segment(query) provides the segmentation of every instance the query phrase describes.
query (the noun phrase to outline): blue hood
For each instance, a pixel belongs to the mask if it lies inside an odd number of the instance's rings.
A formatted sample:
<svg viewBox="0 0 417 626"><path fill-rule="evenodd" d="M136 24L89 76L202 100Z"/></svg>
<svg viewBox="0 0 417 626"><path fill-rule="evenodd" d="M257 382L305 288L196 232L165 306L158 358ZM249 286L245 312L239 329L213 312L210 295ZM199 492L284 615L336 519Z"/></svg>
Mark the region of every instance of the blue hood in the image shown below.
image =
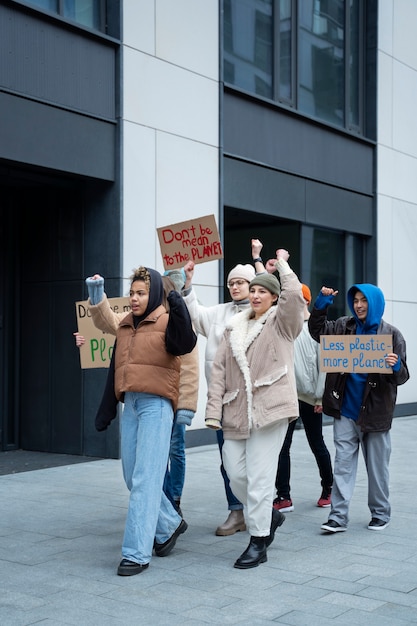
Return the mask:
<svg viewBox="0 0 417 626"><path fill-rule="evenodd" d="M385 306L385 301L383 293L380 288L372 284L368 284L354 284L349 290L347 296L347 301L350 309L357 323L358 330L363 334L370 333L375 333L381 321ZM354 311L353 304L353 300L355 295L358 290L362 292L366 298L368 303L368 312L365 322L361 322L357 317Z"/></svg>
<svg viewBox="0 0 417 626"><path fill-rule="evenodd" d="M376 334L385 308L385 300L382 291L374 285L370 284L355 284L349 290L347 296L347 301L350 309L356 321L356 334ZM367 378L367 374L357 374L351 373L347 377L344 395L341 410L343 415L355 421L358 419L359 414ZM368 313L365 322L361 322L355 314L353 306L353 300L355 295L358 290L363 293L367 300L368 304Z"/></svg>

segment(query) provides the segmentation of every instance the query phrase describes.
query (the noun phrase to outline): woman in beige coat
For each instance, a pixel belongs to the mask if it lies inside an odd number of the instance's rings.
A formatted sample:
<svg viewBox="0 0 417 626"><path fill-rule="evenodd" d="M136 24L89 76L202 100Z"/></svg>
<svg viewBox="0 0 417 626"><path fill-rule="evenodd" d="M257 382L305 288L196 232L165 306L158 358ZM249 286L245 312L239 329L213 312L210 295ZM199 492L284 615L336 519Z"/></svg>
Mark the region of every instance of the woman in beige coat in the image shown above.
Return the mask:
<svg viewBox="0 0 417 626"><path fill-rule="evenodd" d="M272 543L276 529L286 519L281 512L273 510L274 485L279 453L290 421L295 420L298 414L298 404L294 370L294 341L302 329L304 304L300 282L287 263L290 254L285 250L277 250L277 258L273 262L280 275L281 289L276 277L269 274L258 274L250 283L250 309L233 317L227 325L213 364L206 411L206 426L213 428L222 428L224 437L224 463L234 493L247 507L247 524L251 537L248 547L233 565L243 570L254 567L267 560L267 547Z"/></svg>

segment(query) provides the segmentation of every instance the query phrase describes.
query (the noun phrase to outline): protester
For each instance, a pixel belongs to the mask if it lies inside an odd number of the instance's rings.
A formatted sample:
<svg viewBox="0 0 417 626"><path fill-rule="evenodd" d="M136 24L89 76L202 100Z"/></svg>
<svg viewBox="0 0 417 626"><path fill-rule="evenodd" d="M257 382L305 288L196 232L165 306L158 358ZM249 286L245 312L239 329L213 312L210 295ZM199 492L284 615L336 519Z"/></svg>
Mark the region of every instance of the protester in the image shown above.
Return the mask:
<svg viewBox="0 0 417 626"><path fill-rule="evenodd" d="M290 421L297 419L298 409L294 369L294 341L302 329L304 305L300 282L287 263L289 256L287 251L279 249L274 264L279 273L282 291L276 277L266 273L257 275L251 282L249 288L250 309L235 316L228 322L212 366L205 420L208 427L222 429L224 437L223 460L233 491L245 505L250 539L248 547L233 565L240 569L249 569L267 561L267 548L273 541L276 529L284 522L286 516L273 508L273 492L279 453Z"/></svg>
<svg viewBox="0 0 417 626"><path fill-rule="evenodd" d="M148 568L154 547L156 556L166 556L172 551L180 534L186 532L187 524L181 517L163 491L163 484L167 466L174 415L178 402L181 355L188 353L195 347L196 339L187 310L180 295L174 290L167 295L170 308L169 315L163 305L163 286L160 274L151 268L139 267L132 273L129 299L131 310L121 321L112 310L104 293L104 279L97 274L87 280L89 295L89 307L95 325L107 332L116 332L116 342L112 360L114 367L114 392L118 400L124 401L124 410L121 417L121 455L124 478L130 493L128 511L122 549L122 559L116 572L123 577L138 574Z"/></svg>
<svg viewBox="0 0 417 626"><path fill-rule="evenodd" d="M321 479L322 492L317 502L317 506L325 508L330 507L330 503L333 475L330 454L324 441L322 427L323 422L321 400L324 387L325 374L320 374L319 367L319 347L309 334L307 321L310 315L308 308L311 302L311 291L307 285L302 284L302 291L305 304L304 309L304 322L302 331L296 340L294 348L296 382L299 404L299 416L303 423L308 443L315 457ZM297 421L293 421L289 425L279 458L275 484L277 496L274 500L274 508L283 512L289 512L294 510L290 492L290 479L291 467L290 450ZM257 239L257 256L254 260L257 275L267 271L272 274L276 271L274 263L267 262L266 268L261 257L262 243Z"/></svg>
<svg viewBox="0 0 417 626"><path fill-rule="evenodd" d="M194 417L197 407L199 380L199 360L197 344L191 353L181 356L180 381L179 390L178 407L175 413L170 445L169 462L163 486L164 491L174 505L177 511L182 515L180 504L185 480L186 464L185 441L186 426L190 426ZM185 283L185 274L184 269L166 271L162 278L165 293L164 306L169 312L169 304L167 298L168 293L173 289L180 293Z"/></svg>
<svg viewBox="0 0 417 626"><path fill-rule="evenodd" d="M406 343L399 330L382 319L385 303L383 292L377 286L370 284L354 284L348 291L347 300L352 316L343 316L334 321L327 320L327 311L338 291L325 286L321 289L308 322L310 334L319 343L321 335L369 335L380 334L392 336L392 350L385 355L387 373L327 373L323 401L323 411L334 418L334 438L335 450L334 477L329 518L321 527L324 532L331 533L346 531L349 520L349 507L355 485L359 452L361 446L368 477L368 505L371 515L368 530L383 530L388 526L391 516L391 508L389 500L389 464L391 449L390 431L397 394L397 386L405 383L410 378L406 361Z"/></svg>
<svg viewBox="0 0 417 626"><path fill-rule="evenodd" d="M197 344L194 349L189 353L181 356L180 378L178 407L175 413L170 445L169 461L163 487L165 493L175 507L178 513L182 516L180 505L185 479L186 464L185 443L185 436L186 426L190 426L197 409L199 378L199 364L198 349ZM108 393L99 409L96 419L96 425L100 431L104 430L117 415L117 401L112 390L113 381L109 381ZM169 311L169 304L167 298L170 291L175 290L180 292L185 282L185 272L181 270L168 270L162 277L164 292L163 306ZM85 337L78 332L74 332L77 347L85 344ZM121 321L127 313L119 313L112 318ZM93 321L99 326L101 317L93 316ZM109 332L116 335L117 327L112 326ZM110 376L114 376L114 368ZM108 328L108 319L105 326Z"/></svg>
<svg viewBox="0 0 417 626"><path fill-rule="evenodd" d="M309 446L315 458L320 473L322 491L316 505L325 508L330 506L333 477L331 458L323 437L322 396L324 388L325 374L319 371L319 344L312 339L308 329L308 320L310 316L308 308L311 302L311 293L308 285L302 284L302 291L305 303L304 310L304 322L302 331L295 341L295 371L299 409L299 416L302 421ZM277 492L277 496L274 501L274 508L283 512L295 510L291 497L290 481L291 465L290 452L296 421L289 424L286 436L279 457L278 467L275 484Z"/></svg>
<svg viewBox="0 0 417 626"><path fill-rule="evenodd" d="M197 333L207 338L205 357L205 374L207 383L209 387L212 363L227 323L234 315L250 307L249 300L249 284L255 276L255 269L249 264L239 264L230 270L227 279L227 284L232 301L227 303L223 303L209 307L204 306L199 303L196 293L192 285L195 264L190 260L184 267L186 278L183 294L194 327ZM232 492L229 479L225 470L222 457L223 439L223 433L221 429L216 432L221 461L220 470L223 478L228 507L230 512L225 522L216 528L215 534L219 536L228 536L240 531L246 531L246 526L243 511L243 505Z"/></svg>

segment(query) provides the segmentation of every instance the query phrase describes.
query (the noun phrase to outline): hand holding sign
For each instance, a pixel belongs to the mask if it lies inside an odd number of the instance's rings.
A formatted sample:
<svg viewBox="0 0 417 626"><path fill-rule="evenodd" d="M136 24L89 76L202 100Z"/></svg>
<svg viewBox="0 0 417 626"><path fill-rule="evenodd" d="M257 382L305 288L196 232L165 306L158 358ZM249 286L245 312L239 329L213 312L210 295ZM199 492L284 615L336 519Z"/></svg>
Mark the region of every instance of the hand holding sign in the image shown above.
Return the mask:
<svg viewBox="0 0 417 626"><path fill-rule="evenodd" d="M386 364L390 367L394 367L398 361L398 355L394 353L390 353L385 356L385 358Z"/></svg>

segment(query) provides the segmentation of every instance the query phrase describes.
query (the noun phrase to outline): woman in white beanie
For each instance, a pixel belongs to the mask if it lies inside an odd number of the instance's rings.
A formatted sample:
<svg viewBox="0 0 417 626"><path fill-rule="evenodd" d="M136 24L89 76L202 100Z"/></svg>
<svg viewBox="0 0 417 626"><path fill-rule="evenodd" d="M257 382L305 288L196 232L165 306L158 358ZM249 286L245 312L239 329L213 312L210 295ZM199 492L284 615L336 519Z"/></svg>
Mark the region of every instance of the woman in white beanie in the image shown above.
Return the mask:
<svg viewBox="0 0 417 626"><path fill-rule="evenodd" d="M201 305L192 286L195 263L191 261L184 266L186 277L183 294L195 331L207 338L205 357L205 374L208 387L210 381L210 377L213 361L227 323L236 314L249 308L249 284L255 276L255 271L253 266L249 264L238 264L228 273L227 284L232 301L208 307ZM228 503L229 515L225 522L216 528L215 534L219 536L228 536L240 531L245 531L246 527L243 512L243 505L233 493L230 487L230 482L221 460L220 468L224 482L226 496ZM220 429L217 433L217 439L222 460L223 434ZM259 257L259 248L253 246L257 240L252 240L252 256Z"/></svg>
<svg viewBox="0 0 417 626"><path fill-rule="evenodd" d="M250 308L231 319L227 326L212 366L205 420L208 427L222 429L224 438L223 458L233 491L246 506L247 525L251 537L248 547L233 565L240 569L254 568L267 560L267 549L274 539L275 531L286 518L280 511L273 509L274 484L279 454L290 422L298 418L298 403L294 369L294 341L302 330L304 305L300 282L288 264L288 251L280 249L274 264L280 275L281 289L276 277L269 274L259 274L251 282L249 288Z"/></svg>

